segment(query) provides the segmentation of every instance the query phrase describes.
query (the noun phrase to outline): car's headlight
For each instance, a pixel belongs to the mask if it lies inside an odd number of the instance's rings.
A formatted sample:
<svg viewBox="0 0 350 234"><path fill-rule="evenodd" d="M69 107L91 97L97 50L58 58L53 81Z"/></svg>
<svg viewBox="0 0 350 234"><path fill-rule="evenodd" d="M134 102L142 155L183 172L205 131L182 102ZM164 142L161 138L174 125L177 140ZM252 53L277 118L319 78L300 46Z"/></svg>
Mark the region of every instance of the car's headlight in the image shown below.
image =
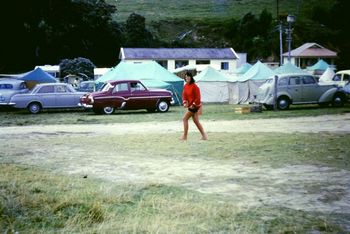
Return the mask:
<svg viewBox="0 0 350 234"><path fill-rule="evenodd" d="M91 104L95 103L94 102L93 96L89 95L88 98L89 99Z"/></svg>

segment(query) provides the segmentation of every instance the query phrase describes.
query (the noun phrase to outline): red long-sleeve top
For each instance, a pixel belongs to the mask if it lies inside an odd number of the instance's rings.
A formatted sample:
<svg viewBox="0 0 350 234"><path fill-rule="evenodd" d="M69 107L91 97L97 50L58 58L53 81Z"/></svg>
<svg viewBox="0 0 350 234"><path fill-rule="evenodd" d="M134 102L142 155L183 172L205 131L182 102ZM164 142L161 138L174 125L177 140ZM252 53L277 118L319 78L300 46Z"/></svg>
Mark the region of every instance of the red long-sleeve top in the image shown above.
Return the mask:
<svg viewBox="0 0 350 234"><path fill-rule="evenodd" d="M201 106L201 96L199 87L194 83L190 84L185 83L182 96L183 102L183 104L187 102L188 107L192 106L193 105L198 108Z"/></svg>

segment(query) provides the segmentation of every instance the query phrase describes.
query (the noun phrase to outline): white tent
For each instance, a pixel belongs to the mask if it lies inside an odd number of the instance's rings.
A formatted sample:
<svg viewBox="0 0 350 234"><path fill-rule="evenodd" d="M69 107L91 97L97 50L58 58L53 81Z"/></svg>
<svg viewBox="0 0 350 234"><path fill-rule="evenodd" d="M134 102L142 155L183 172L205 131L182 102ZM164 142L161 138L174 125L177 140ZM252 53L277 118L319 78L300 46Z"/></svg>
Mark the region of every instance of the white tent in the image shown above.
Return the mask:
<svg viewBox="0 0 350 234"><path fill-rule="evenodd" d="M331 83L333 82L332 79L335 74L335 73L329 66L321 76L319 79L319 83Z"/></svg>
<svg viewBox="0 0 350 234"><path fill-rule="evenodd" d="M202 102L207 103L223 103L229 101L229 83L232 81L229 77L209 66L197 75L194 78L201 91L201 98Z"/></svg>
<svg viewBox="0 0 350 234"><path fill-rule="evenodd" d="M264 64L259 61L253 65L244 75L240 76L237 81L231 84L229 88L230 90L229 92L231 96L230 97L229 103L234 104L245 104L250 102L254 100L254 95L256 95L258 88L271 76L275 74L271 69Z"/></svg>

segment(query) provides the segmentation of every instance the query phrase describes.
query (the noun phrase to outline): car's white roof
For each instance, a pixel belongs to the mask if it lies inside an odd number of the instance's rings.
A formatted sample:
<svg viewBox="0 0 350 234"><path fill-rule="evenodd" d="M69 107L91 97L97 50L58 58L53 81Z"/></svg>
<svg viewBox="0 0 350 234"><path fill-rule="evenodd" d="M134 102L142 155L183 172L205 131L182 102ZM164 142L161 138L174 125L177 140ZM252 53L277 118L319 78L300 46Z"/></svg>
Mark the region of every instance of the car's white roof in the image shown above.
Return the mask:
<svg viewBox="0 0 350 234"><path fill-rule="evenodd" d="M350 76L350 70L339 70L341 71L337 71L336 74L349 74Z"/></svg>
<svg viewBox="0 0 350 234"><path fill-rule="evenodd" d="M15 79L7 78L3 78L5 79L0 79L0 83L5 84L3 83L10 84L17 84L25 82L23 80Z"/></svg>

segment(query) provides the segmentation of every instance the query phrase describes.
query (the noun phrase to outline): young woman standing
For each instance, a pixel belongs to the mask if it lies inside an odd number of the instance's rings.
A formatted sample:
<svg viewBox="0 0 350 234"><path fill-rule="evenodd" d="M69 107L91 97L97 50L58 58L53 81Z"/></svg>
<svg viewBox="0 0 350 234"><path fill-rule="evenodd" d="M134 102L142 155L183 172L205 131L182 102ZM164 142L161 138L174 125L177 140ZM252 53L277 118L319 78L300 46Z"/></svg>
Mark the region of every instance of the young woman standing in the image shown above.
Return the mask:
<svg viewBox="0 0 350 234"><path fill-rule="evenodd" d="M205 132L203 127L199 121L199 115L200 115L202 111L201 96L199 87L196 85L192 73L188 72L187 72L185 76L185 83L182 97L183 103L184 108L188 108L183 117L183 123L184 131L181 140L187 140L189 124L188 121L192 116L192 118L195 124L200 132L202 136L201 140L207 140L208 138L206 133Z"/></svg>

